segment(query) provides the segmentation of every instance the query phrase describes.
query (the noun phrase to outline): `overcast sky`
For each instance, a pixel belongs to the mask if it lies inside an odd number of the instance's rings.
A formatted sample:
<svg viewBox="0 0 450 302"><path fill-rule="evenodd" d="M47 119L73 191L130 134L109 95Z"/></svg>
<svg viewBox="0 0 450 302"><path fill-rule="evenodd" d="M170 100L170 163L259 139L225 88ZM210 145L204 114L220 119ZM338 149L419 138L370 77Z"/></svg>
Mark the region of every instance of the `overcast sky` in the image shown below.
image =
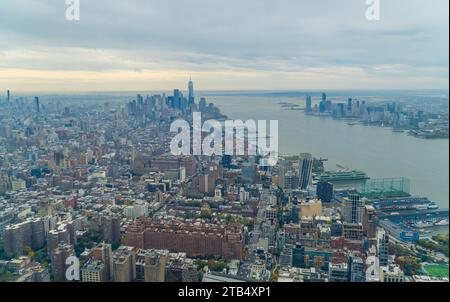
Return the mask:
<svg viewBox="0 0 450 302"><path fill-rule="evenodd" d="M73 91L158 90L184 87L191 75L199 90L282 89L448 89L449 25L449 0L381 0L381 21L366 21L366 0L107 0L81 0L81 19L77 23L65 20L66 0L0 0L0 90L29 91Z"/></svg>

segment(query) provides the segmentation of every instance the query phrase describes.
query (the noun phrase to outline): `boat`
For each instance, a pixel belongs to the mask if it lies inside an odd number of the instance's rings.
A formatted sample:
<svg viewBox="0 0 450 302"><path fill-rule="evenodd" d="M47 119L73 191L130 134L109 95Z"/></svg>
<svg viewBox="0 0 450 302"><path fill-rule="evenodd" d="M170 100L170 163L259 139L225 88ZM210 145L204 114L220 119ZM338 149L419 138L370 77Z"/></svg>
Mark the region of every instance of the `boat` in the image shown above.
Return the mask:
<svg viewBox="0 0 450 302"><path fill-rule="evenodd" d="M449 225L449 221L446 219L442 219L437 221L433 224L436 226L447 226Z"/></svg>
<svg viewBox="0 0 450 302"><path fill-rule="evenodd" d="M420 211L427 210L428 208L428 206L426 205L416 205L415 208Z"/></svg>
<svg viewBox="0 0 450 302"><path fill-rule="evenodd" d="M434 226L435 225L431 222L427 221L419 221L414 223L411 225L415 228L429 228Z"/></svg>
<svg viewBox="0 0 450 302"><path fill-rule="evenodd" d="M439 209L439 206L434 203L432 203L428 205L428 209L431 210Z"/></svg>

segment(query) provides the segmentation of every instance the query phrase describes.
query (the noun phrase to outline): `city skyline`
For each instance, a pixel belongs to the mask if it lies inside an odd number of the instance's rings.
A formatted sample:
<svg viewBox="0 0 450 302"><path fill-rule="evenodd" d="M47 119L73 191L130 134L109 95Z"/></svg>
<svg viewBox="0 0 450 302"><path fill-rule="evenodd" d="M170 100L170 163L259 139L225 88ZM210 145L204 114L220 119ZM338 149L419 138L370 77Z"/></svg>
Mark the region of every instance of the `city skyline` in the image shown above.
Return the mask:
<svg viewBox="0 0 450 302"><path fill-rule="evenodd" d="M163 293L165 297L196 297L208 300L220 297L275 297L288 291L320 293L301 289L311 283L356 283L449 283L449 64L448 0L418 0L213 0L115 0L3 0L0 12L0 287L7 283L97 283L96 289L114 281L126 300L141 288L142 292ZM119 283L140 283L133 291L121 290ZM143 283L166 283L153 289Z"/></svg>
<svg viewBox="0 0 450 302"><path fill-rule="evenodd" d="M204 90L231 90L376 89L448 89L448 2L439 0L424 5L419 1L381 1L380 21L369 21L365 19L366 1L348 0L337 4L326 1L285 1L282 5L274 1L240 3L217 1L213 3L202 1L163 3L159 1L134 1L126 4L107 1L81 1L80 21L67 21L65 17L66 3L41 0L30 3L22 1L4 1L0 17L0 86L19 92L60 92L169 90L173 87L184 87L186 79L190 76L201 83Z"/></svg>

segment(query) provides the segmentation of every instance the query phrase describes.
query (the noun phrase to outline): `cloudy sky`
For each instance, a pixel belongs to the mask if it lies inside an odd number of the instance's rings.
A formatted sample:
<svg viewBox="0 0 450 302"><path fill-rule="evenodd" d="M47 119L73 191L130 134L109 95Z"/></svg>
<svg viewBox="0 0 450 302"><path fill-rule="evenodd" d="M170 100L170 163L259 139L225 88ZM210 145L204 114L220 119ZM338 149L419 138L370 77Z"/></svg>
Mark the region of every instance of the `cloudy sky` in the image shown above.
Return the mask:
<svg viewBox="0 0 450 302"><path fill-rule="evenodd" d="M407 89L413 88L448 89L449 21L449 0L381 0L380 21L366 21L366 0L96 0L81 0L81 17L79 22L70 22L65 19L66 0L0 0L0 91L11 89L15 91L71 91L162 90L185 86L190 75L195 81L198 89L206 90L268 89L273 90L296 89Z"/></svg>

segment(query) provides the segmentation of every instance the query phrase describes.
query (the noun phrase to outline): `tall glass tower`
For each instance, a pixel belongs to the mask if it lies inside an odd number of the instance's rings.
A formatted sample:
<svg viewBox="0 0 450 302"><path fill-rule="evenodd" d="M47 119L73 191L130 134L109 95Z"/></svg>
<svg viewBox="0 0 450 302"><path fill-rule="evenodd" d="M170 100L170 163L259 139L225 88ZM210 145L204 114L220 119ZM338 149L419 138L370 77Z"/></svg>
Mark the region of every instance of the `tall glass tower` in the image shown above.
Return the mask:
<svg viewBox="0 0 450 302"><path fill-rule="evenodd" d="M190 106L194 104L195 104L194 87L194 85L191 79L190 78L188 85L188 98L189 104Z"/></svg>
<svg viewBox="0 0 450 302"><path fill-rule="evenodd" d="M304 190L311 184L312 178L312 174L313 158L311 154L307 153L303 153L300 155L299 166L299 189Z"/></svg>

